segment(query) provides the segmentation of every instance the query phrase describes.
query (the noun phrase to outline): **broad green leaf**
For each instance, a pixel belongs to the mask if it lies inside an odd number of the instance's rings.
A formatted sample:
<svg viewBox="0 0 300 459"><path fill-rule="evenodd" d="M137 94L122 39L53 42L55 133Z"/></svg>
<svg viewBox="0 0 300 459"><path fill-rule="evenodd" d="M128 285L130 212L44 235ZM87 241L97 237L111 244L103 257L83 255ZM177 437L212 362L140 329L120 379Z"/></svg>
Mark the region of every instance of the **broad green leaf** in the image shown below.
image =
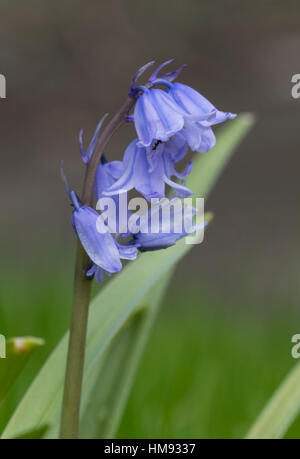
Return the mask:
<svg viewBox="0 0 300 459"><path fill-rule="evenodd" d="M168 249L141 255L136 261L131 263L118 275L113 277L111 281L105 286L91 303L88 329L84 378L84 385L81 409L84 417L89 402L89 397L93 392L101 366L105 364L105 358L109 358L108 353L110 346L137 308L142 305L147 295L155 286L184 255L191 249L192 245L187 245L183 240ZM33 382L14 413L2 435L3 438L13 438L25 431L36 429L43 425L48 424L53 427L47 433L47 437L54 438L58 436L60 414L68 338L67 333L51 355ZM219 175L222 168L233 152L238 143L244 136L253 123L252 117L246 114L229 123L220 132L217 145L209 154L196 157L195 166L187 186L192 186L196 196L206 197ZM116 429L112 426L104 428L109 432ZM121 399L120 406L125 402ZM120 412L115 417L120 417Z"/></svg>
<svg viewBox="0 0 300 459"><path fill-rule="evenodd" d="M167 250L144 254L133 263L129 264L123 271L121 275L115 276L103 289L97 297L91 304L87 340L84 385L88 379L95 371L101 363L106 351L114 338L127 321L136 308L142 303L145 296L150 290L187 251L191 247L182 242ZM65 362L67 349L68 335L66 335L59 344L35 379L18 407L3 434L3 438L17 437L22 432L32 430L44 424L54 425L54 429L48 433L51 438L57 436L65 368ZM85 399L85 392L83 392L82 408L84 411Z"/></svg>
<svg viewBox="0 0 300 459"><path fill-rule="evenodd" d="M125 325L113 342L106 356L103 366L99 368L98 375L95 379L94 387L87 395L88 400L85 411L82 415L80 433L80 438L114 438L127 400L137 367L158 309L159 305L166 290L173 271L171 269L165 277L155 285L145 298L141 306Z"/></svg>
<svg viewBox="0 0 300 459"><path fill-rule="evenodd" d="M246 439L278 439L283 437L293 422L300 411L300 363L298 363L290 372L271 398L247 435Z"/></svg>
<svg viewBox="0 0 300 459"><path fill-rule="evenodd" d="M16 337L8 340L6 344L6 357L0 359L0 404L2 403L5 397L23 369L26 365L34 349L43 345L44 343L43 339L32 337Z"/></svg>

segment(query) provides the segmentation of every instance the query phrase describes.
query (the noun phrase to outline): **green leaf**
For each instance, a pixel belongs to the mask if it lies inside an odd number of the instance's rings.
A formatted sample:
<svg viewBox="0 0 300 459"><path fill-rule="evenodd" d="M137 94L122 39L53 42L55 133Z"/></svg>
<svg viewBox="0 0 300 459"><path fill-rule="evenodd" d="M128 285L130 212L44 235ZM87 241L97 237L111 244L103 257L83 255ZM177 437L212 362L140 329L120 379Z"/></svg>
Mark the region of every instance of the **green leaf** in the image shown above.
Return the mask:
<svg viewBox="0 0 300 459"><path fill-rule="evenodd" d="M43 345L44 343L43 339L32 337L16 337L8 340L6 344L6 357L0 359L0 404L2 403L13 384L27 363L34 349Z"/></svg>
<svg viewBox="0 0 300 459"><path fill-rule="evenodd" d="M300 363L298 363L290 372L278 388L256 421L247 435L246 439L278 439L283 437L293 422L300 411Z"/></svg>
<svg viewBox="0 0 300 459"><path fill-rule="evenodd" d="M114 438L127 400L137 367L158 309L159 305L166 290L173 271L171 269L164 278L158 282L145 298L142 305L124 326L112 344L106 357L104 363L98 370L98 375L95 380L93 389L88 392L86 408L82 416L80 428L80 438Z"/></svg>
<svg viewBox="0 0 300 459"><path fill-rule="evenodd" d="M104 436L114 432L126 397L131 376L116 365L116 369L108 369L110 358L109 352L112 344L139 307L144 304L147 296L158 283L192 247L183 240L168 249L141 255L136 261L131 263L118 275L113 277L111 281L105 286L91 303L88 328L81 411L85 417L97 384L102 365L106 365L106 370L116 374L121 370L124 380L128 382L123 394L120 395L119 406L114 407L108 403L111 411L108 415L117 421L105 424L105 412L102 421L100 412L100 425L104 426ZM47 433L47 437L54 438L58 435L59 422L65 369L68 338L68 333L57 346L33 382L14 413L2 435L3 438L12 438L17 436L22 432L36 429L48 423L52 427ZM205 156L198 155L194 169L187 185L192 186L197 196L206 197L221 172L222 168L233 152L238 143L246 133L253 123L253 118L247 114L240 116L220 131L217 146ZM122 349L118 345L115 350L116 362L121 359ZM139 356L137 351L137 358L133 356L132 368L134 369ZM140 339L137 332L136 343ZM85 436L91 432L84 431ZM115 394L110 393L107 399ZM111 358L111 366L115 364ZM129 339L133 339L131 333ZM111 381L115 379L112 375Z"/></svg>
<svg viewBox="0 0 300 459"><path fill-rule="evenodd" d="M45 434L49 428L49 426L48 425L44 425L38 428L24 433L14 438L15 439L43 439L45 436Z"/></svg>

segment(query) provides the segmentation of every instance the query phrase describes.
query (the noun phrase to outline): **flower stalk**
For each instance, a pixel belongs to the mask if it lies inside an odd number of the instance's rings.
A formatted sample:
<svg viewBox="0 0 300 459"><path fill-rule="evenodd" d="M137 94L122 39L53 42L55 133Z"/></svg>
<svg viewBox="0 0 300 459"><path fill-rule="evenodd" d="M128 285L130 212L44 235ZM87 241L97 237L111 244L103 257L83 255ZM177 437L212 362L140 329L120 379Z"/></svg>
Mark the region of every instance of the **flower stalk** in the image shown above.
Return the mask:
<svg viewBox="0 0 300 459"><path fill-rule="evenodd" d="M89 258L82 246L78 239L76 254L73 298L71 323L64 390L61 420L60 439L74 439L78 438L78 434L80 411L80 405L83 375L88 317L91 289L91 280L86 277L86 270L89 262ZM87 165L84 182L82 196L82 202L88 206L92 206L93 196L93 189L98 165L103 151L110 139L117 130L126 120L128 113L136 101L130 95L120 109L106 126L101 135L94 152Z"/></svg>

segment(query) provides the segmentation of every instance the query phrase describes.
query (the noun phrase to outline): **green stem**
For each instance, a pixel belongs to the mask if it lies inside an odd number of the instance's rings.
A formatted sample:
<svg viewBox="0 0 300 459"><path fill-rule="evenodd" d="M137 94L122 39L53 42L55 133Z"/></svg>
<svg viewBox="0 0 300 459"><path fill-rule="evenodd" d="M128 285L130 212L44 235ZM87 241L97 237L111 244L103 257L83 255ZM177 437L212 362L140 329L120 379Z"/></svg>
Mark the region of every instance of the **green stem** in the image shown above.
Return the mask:
<svg viewBox="0 0 300 459"><path fill-rule="evenodd" d="M85 349L91 288L91 281L86 278L85 273L89 260L89 258L78 240L75 267L74 291L73 295L72 314L68 352L61 420L60 438L65 439L76 439L78 434L80 411L80 405L85 354ZM125 120L128 113L135 101L132 97L128 97L124 104L104 129L101 135L97 146L87 166L85 176L82 196L82 200L85 205L91 206L93 201L93 188L98 164L105 147L112 136Z"/></svg>
<svg viewBox="0 0 300 459"><path fill-rule="evenodd" d="M89 259L78 240L76 258L73 301L67 364L61 422L61 427L60 438L71 439L77 438L78 432L80 405L85 349L89 304L90 300L91 282L85 275L85 270L88 263Z"/></svg>

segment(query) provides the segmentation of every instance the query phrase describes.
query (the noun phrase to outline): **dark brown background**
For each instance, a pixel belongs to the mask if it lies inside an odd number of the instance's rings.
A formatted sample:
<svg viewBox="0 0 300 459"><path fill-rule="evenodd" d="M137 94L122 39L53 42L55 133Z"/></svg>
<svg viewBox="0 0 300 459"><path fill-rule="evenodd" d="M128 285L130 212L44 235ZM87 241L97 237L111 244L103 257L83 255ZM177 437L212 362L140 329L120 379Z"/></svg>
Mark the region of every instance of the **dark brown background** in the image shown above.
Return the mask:
<svg viewBox="0 0 300 459"><path fill-rule="evenodd" d="M299 227L300 101L291 98L291 76L300 72L300 12L299 1L177 1L98 1L94 0L2 1L0 7L0 72L7 78L7 99L0 100L1 194L1 235L3 268L16 264L36 268L34 260L42 258L45 263L38 269L45 269L50 251L68 267L68 250L73 248L74 238L70 228L68 203L59 176L59 161L64 158L66 171L73 186L80 187L83 171L79 156L77 136L80 128L85 128L86 140L102 115L108 111L113 114L126 96L130 80L138 67L153 59L159 62L175 57L177 66L185 62L188 66L180 80L201 91L221 109L234 112L251 111L257 115L257 124L240 148L221 178L205 208L215 211L216 217L201 247L197 247L181 265L177 276L190 276L190 286L200 283L219 293L233 295L245 287L247 299L263 308L266 291L269 299L281 292L299 294ZM125 144L135 135L132 128L123 128L110 145L107 154L111 159L121 157Z"/></svg>

